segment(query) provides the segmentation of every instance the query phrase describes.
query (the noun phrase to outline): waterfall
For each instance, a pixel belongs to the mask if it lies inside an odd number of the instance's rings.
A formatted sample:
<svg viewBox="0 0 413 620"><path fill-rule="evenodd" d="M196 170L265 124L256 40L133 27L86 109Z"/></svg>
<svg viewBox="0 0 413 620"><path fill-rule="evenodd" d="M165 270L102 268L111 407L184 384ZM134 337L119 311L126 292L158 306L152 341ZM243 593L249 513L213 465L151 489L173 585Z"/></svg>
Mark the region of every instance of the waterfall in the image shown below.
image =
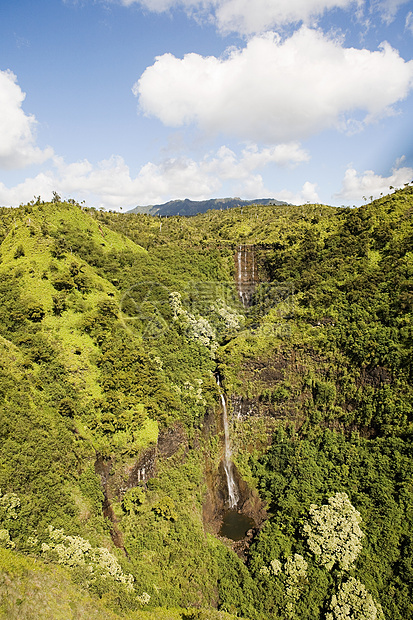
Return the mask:
<svg viewBox="0 0 413 620"><path fill-rule="evenodd" d="M238 283L240 287L242 283L242 246L239 246L238 250L238 254L237 258L238 260Z"/></svg>
<svg viewBox="0 0 413 620"><path fill-rule="evenodd" d="M243 279L242 258L242 245L240 245L237 252L238 272L238 291L241 302L244 307L245 307L245 302L243 288Z"/></svg>
<svg viewBox="0 0 413 620"><path fill-rule="evenodd" d="M239 500L237 485L234 476L234 471L233 464L231 459L232 455L229 433L229 426L227 409L225 397L221 389L220 390L220 397L222 406L223 414L224 438L224 461L223 463L227 481L228 495L229 508L235 508ZM217 376L217 384L220 389L219 375Z"/></svg>
<svg viewBox="0 0 413 620"><path fill-rule="evenodd" d="M246 303L247 302L244 290L244 284L246 273L246 250L244 245L244 253L243 250L243 245L239 245L237 252L237 259L238 267L237 271L238 281L237 283L238 287L238 293L242 304L245 309ZM243 262L243 257L244 259L244 265Z"/></svg>
<svg viewBox="0 0 413 620"><path fill-rule="evenodd" d="M236 266L236 284L239 298L244 308L247 308L251 305L255 288L258 281L257 274L258 276L255 258L255 246L253 245L240 244L237 248L235 260Z"/></svg>

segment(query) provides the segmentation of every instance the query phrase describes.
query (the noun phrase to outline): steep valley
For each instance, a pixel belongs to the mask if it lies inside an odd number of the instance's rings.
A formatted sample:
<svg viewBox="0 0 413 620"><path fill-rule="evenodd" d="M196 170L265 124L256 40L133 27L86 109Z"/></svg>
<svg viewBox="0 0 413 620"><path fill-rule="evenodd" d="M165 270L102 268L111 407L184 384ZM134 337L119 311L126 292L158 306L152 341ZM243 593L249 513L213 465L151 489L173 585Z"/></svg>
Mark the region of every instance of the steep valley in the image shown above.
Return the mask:
<svg viewBox="0 0 413 620"><path fill-rule="evenodd" d="M140 620L340 620L405 620L413 615L413 406L412 369L413 187L407 187L356 209L311 205L251 205L187 217L113 213L84 208L72 201L44 203L39 199L16 209L0 209L0 436L0 618L125 618Z"/></svg>

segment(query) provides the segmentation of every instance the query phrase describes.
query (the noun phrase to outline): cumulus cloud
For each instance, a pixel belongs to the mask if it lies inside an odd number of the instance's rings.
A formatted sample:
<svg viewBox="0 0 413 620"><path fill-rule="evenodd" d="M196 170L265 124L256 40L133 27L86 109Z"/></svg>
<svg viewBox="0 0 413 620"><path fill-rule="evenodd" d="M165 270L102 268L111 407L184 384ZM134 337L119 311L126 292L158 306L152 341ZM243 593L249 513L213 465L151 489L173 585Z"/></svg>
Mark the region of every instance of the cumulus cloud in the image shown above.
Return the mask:
<svg viewBox="0 0 413 620"><path fill-rule="evenodd" d="M348 130L393 112L393 105L407 96L413 85L413 61L405 62L390 45L384 43L374 52L365 49L345 48L339 40L333 40L318 30L303 27L286 40L273 33L253 37L244 49L231 50L226 57L202 56L191 52L180 59L168 53L158 57L153 65L147 68L133 87L133 92L139 99L140 109L146 114L156 117L167 126L176 127L196 123L206 132L225 133L256 142L270 143L301 139L324 129L334 127Z"/></svg>
<svg viewBox="0 0 413 620"><path fill-rule="evenodd" d="M225 146L197 161L189 157L169 158L157 164L150 162L144 165L134 177L129 168L121 157L113 157L94 166L88 160L67 164L59 157L54 157L54 169L29 179L11 189L0 183L0 205L15 205L30 200L35 196L41 195L45 199L51 199L53 190L64 196L71 196L105 208L113 208L134 206L138 204L154 204L178 197L197 199L209 198L219 192L225 182L232 182L236 193L248 197L256 197L265 191L261 175L257 171L270 164L285 166L293 166L308 160L310 155L296 143L261 148L251 145L238 154Z"/></svg>
<svg viewBox="0 0 413 620"><path fill-rule="evenodd" d="M4 183L0 182L0 205L15 207L21 204L27 203L30 200L39 195L44 199L49 200L52 198L52 191L57 188L54 176L50 173L40 173L35 177L26 179L22 182L12 187L7 187Z"/></svg>
<svg viewBox="0 0 413 620"><path fill-rule="evenodd" d="M17 77L9 70L0 72L0 168L7 169L22 168L29 165L42 163L53 155L53 151L50 147L43 150L35 146L35 136L36 120L34 116L25 114L22 107L25 96L17 82Z"/></svg>
<svg viewBox="0 0 413 620"><path fill-rule="evenodd" d="M103 208L114 209L142 204L151 204L168 199L172 196L185 196L197 198L209 197L220 185L219 181L204 171L196 161L182 159L165 161L158 165L149 163L142 167L136 176L132 175L130 169L121 157L113 157L94 166L87 160L66 165L62 160L56 160L57 167L32 178L28 178L17 186L9 188L0 182L0 204L14 206L26 202L39 195L46 200L51 200L53 189L65 197L73 197L79 200L85 200L88 204Z"/></svg>
<svg viewBox="0 0 413 620"><path fill-rule="evenodd" d="M403 187L405 183L410 183L413 179L413 168L407 167L402 167L394 168L391 175L385 177L375 174L371 169L359 174L353 167L347 169L343 180L341 192L336 195L337 198L360 202L365 198L370 199L370 197L376 198L383 194L388 194L390 187L397 188Z"/></svg>
<svg viewBox="0 0 413 620"><path fill-rule="evenodd" d="M249 0L120 0L125 7L136 3L148 10L155 12L162 12L180 8L197 19L206 19L214 21L219 30L226 32L230 31L245 34L251 34L261 32L290 23L296 23L300 22L309 23L329 10L339 8L346 9L352 6L359 6L363 5L363 0L255 0ZM396 2L401 0L391 0Z"/></svg>
<svg viewBox="0 0 413 620"><path fill-rule="evenodd" d="M306 203L319 203L320 199L317 192L317 184L306 181L299 192L292 192L288 190L283 190L276 193L275 198L297 205L300 205Z"/></svg>
<svg viewBox="0 0 413 620"><path fill-rule="evenodd" d="M245 178L255 170L262 168L268 164L274 163L278 165L292 167L298 164L309 160L309 156L308 152L301 148L299 144L294 142L287 144L281 144L274 146L260 149L255 145L251 145L242 150L240 158L232 150L225 146L220 148L215 156L203 158L202 167L211 174L216 175L225 180Z"/></svg>

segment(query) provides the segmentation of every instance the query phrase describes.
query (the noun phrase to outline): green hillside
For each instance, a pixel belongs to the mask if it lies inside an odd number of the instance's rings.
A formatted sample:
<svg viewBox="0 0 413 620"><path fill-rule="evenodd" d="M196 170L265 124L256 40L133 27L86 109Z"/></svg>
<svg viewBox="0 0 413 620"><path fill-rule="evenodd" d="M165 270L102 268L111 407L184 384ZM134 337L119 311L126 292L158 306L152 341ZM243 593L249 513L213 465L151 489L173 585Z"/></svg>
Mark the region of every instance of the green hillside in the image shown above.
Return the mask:
<svg viewBox="0 0 413 620"><path fill-rule="evenodd" d="M251 205L184 218L99 212L70 202L34 203L0 212L0 441L0 618L108 618L197 620L308 620L405 620L413 615L412 288L413 262L413 188L409 186L355 210L325 206ZM225 513L223 396L229 412L229 434L239 495L238 510L255 523L247 537L237 542L218 533ZM243 308L238 293L247 254L254 276L250 305Z"/></svg>

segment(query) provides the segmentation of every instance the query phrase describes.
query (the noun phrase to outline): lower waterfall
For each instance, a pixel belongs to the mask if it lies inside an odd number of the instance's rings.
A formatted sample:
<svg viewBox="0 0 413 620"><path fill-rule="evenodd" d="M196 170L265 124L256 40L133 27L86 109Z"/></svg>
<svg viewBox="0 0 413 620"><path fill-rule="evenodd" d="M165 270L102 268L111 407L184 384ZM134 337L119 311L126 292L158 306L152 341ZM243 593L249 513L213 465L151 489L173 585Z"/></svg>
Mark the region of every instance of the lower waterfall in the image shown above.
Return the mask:
<svg viewBox="0 0 413 620"><path fill-rule="evenodd" d="M228 415L225 397L221 389L220 390L220 397L222 406L223 414L224 438L224 461L223 463L227 481L229 509L236 508L239 500L238 488L234 476L233 464L231 459L232 455L229 432L229 428ZM219 377L217 377L217 384L220 389L220 384Z"/></svg>
<svg viewBox="0 0 413 620"><path fill-rule="evenodd" d="M206 476L207 492L203 507L203 515L205 530L233 542L234 548L240 557L245 561L248 547L257 530L266 518L265 508L256 491L248 486L247 482L242 479L232 459L231 432L230 416L228 409L226 392L221 384L221 377L217 368L214 374L219 393L220 406L214 413L210 413L205 421L205 432L211 437L224 430L223 437L224 445L221 444L221 457L218 467L215 458L215 449L211 454L210 459L207 463Z"/></svg>

